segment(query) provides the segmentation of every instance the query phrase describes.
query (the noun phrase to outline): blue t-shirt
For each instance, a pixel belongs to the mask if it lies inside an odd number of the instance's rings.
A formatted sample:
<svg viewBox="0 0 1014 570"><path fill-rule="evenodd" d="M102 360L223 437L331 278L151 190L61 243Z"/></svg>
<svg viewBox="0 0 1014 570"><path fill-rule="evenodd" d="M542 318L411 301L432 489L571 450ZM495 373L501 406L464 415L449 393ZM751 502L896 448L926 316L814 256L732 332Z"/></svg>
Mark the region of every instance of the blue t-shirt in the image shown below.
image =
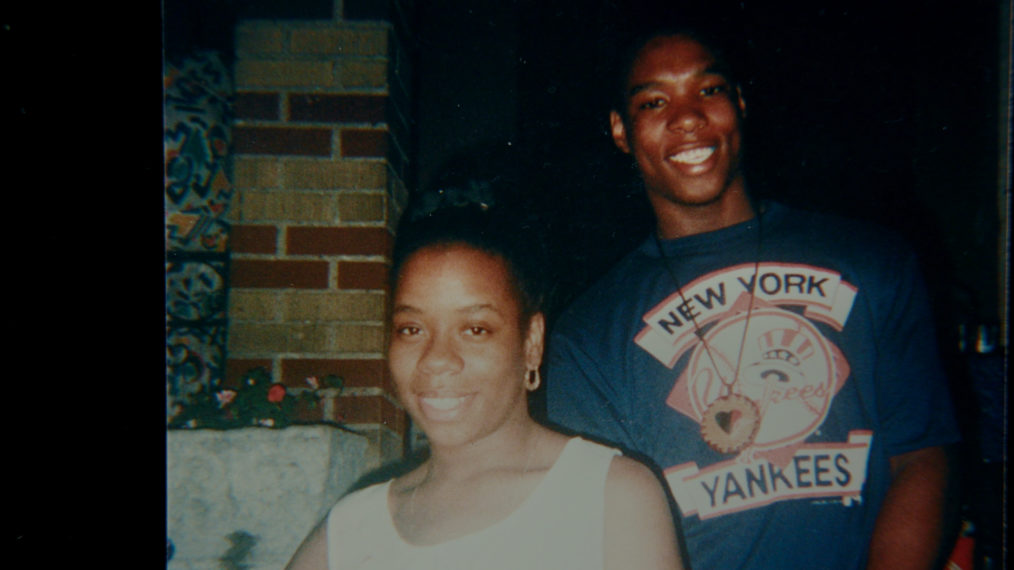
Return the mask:
<svg viewBox="0 0 1014 570"><path fill-rule="evenodd" d="M715 231L659 243L650 237L573 304L556 323L547 349L547 406L550 420L565 428L596 437L652 460L662 471L680 511L691 566L699 568L863 568L875 520L889 483L889 457L959 439L936 346L928 299L914 253L890 232L867 224L766 203L762 217Z"/></svg>

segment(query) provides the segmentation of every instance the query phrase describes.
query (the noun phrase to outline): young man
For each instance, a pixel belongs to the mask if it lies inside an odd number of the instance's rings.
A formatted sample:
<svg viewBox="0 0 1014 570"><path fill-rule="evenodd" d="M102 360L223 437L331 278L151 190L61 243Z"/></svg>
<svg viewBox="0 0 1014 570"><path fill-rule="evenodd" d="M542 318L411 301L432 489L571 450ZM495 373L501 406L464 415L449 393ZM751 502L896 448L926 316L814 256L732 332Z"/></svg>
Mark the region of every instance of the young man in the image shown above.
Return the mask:
<svg viewBox="0 0 1014 570"><path fill-rule="evenodd" d="M682 519L689 561L692 568L929 568L942 549L948 469L944 446L959 439L937 353L928 302L914 254L886 231L834 217L793 210L773 202L752 202L741 166L741 125L748 107L718 51L688 33L656 35L641 43L624 71L623 101L609 114L614 143L635 160L657 221L656 231L568 309L555 326L549 346L547 389L548 418L564 427L601 438L655 462L662 469Z"/></svg>

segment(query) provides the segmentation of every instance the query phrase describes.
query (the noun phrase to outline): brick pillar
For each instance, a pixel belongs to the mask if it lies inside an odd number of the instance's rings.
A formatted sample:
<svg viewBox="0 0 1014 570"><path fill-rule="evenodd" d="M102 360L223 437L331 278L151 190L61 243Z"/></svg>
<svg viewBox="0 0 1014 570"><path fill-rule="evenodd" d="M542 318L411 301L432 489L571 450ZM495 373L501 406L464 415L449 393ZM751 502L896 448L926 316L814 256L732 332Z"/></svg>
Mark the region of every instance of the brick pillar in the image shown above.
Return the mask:
<svg viewBox="0 0 1014 570"><path fill-rule="evenodd" d="M336 0L337 9L330 20L241 20L236 28L234 176L236 191L233 208L231 286L229 295L228 376L234 378L256 365L269 368L275 380L293 388L305 387L305 377L335 374L344 378L346 387L338 399L321 409L322 419L340 421L371 436L377 464L401 456L407 421L397 400L384 362L387 291L386 280L395 223L406 201L409 160L409 69L401 47L407 42L402 2L392 2L382 14L359 12L371 20L351 19L352 0Z"/></svg>

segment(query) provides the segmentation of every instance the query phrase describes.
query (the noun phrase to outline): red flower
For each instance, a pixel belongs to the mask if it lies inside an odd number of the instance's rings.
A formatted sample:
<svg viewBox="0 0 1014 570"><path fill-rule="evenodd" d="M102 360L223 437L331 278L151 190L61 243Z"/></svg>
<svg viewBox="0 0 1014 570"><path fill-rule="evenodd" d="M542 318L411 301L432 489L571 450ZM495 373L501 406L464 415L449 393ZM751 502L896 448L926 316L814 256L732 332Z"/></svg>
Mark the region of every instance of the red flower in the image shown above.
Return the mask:
<svg viewBox="0 0 1014 570"><path fill-rule="evenodd" d="M267 398L269 402L277 404L282 402L286 395L286 390L285 386L279 383L276 383L271 385L268 391Z"/></svg>

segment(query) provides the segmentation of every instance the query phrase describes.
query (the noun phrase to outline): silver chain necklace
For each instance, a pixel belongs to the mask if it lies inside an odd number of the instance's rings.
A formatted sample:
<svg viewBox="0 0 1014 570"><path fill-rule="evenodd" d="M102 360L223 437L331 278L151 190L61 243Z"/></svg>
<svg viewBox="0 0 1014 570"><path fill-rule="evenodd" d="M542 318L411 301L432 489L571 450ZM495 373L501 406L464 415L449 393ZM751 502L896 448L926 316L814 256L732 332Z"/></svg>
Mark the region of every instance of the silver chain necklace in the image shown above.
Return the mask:
<svg viewBox="0 0 1014 570"><path fill-rule="evenodd" d="M760 423L760 415L756 403L745 396L732 391L739 380L740 370L756 293L762 247L762 212L758 210L757 219L757 244L750 298L734 371L731 380L727 380L719 369L705 335L694 314L690 311L689 316L695 332L716 375L722 384L719 396L708 405L701 422L701 435L710 447L721 453L736 453L750 445L753 441ZM653 233L655 244L664 265L674 284L684 306L688 305L681 283L672 266L672 260L666 255L657 231Z"/></svg>

